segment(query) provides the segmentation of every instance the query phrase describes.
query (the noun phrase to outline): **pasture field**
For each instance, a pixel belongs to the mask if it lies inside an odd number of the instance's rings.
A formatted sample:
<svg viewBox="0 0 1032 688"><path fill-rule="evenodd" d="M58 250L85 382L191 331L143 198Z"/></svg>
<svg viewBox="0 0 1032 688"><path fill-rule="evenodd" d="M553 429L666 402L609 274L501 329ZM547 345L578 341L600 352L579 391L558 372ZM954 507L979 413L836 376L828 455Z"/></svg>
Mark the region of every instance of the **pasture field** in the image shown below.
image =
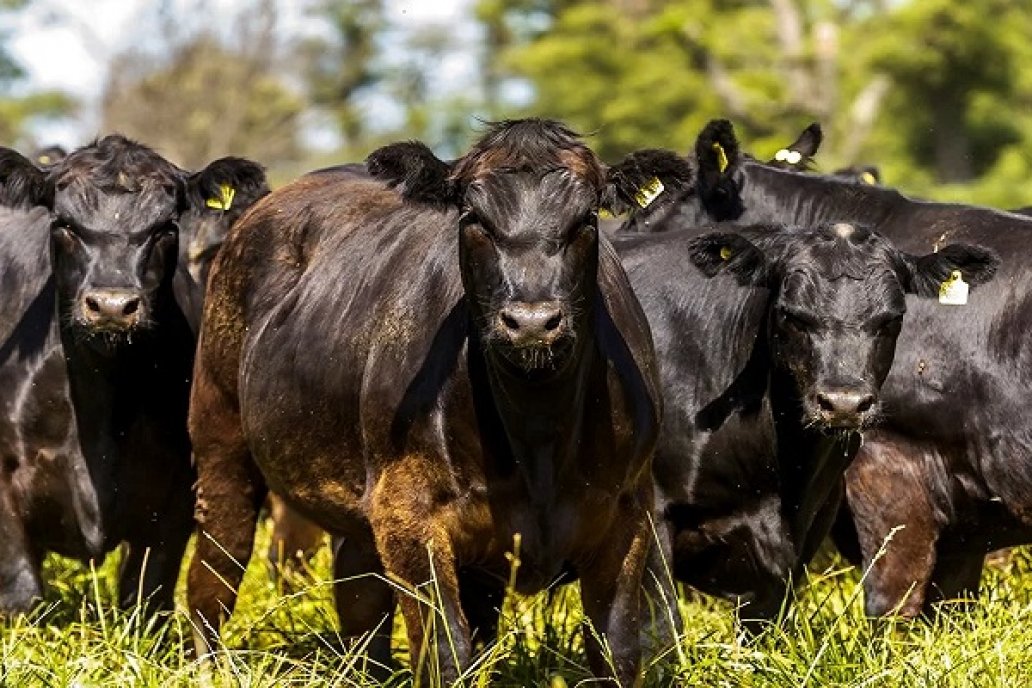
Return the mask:
<svg viewBox="0 0 1032 688"><path fill-rule="evenodd" d="M290 686L338 687L411 685L411 673L400 669L381 682L364 675L362 652L346 648L334 632L329 551L323 547L309 574L290 578L293 593L273 583L263 556L255 557L245 577L238 610L225 628L224 648L212 664L203 665L189 656L190 636L182 578L178 598L180 608L167 624L144 622L138 613L117 611L112 604L118 562L113 555L96 571L52 556L44 566L50 587L46 600L32 617L6 620L0 634L0 686L107 687L236 686L250 688ZM982 687L1019 688L1032 685L1032 550L1017 550L1007 563L985 569L982 599L967 613L944 614L932 622L870 623L863 618L858 572L833 556L822 556L780 628L771 628L753 641L736 638L731 606L689 594L681 601L686 629L679 648L650 666L646 686L780 687L831 686ZM467 686L592 686L582 648L579 600L570 586L549 595L509 599L504 610L500 642L471 669ZM269 534L262 529L256 551L264 553Z"/></svg>

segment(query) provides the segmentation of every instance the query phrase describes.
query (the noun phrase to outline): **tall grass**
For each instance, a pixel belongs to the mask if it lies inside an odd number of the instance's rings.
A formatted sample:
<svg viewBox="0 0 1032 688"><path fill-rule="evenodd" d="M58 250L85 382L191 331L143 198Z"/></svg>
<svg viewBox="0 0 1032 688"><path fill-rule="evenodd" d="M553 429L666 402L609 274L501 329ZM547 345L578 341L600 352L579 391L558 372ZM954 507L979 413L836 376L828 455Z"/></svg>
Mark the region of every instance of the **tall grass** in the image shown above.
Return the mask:
<svg viewBox="0 0 1032 688"><path fill-rule="evenodd" d="M51 556L46 562L47 598L31 616L6 620L0 631L0 686L153 687L405 686L413 681L407 669L398 667L388 678L372 679L361 643L353 646L335 632L329 554L324 548L313 561L310 570L274 584L262 557L255 557L245 576L236 613L224 628L223 645L213 662L200 663L188 654L192 630L183 610L162 619L147 619L134 610L120 611L115 606L116 555L95 570ZM648 665L648 684L727 687L887 686L942 687L995 686L1017 688L1032 684L1032 553L1021 549L1003 568L987 568L980 600L966 612L946 613L931 621L871 623L863 617L858 572L832 557L811 573L781 624L750 640L736 633L732 607L685 591L680 601L686 629L678 647ZM582 636L581 611L575 585L552 592L531 597L512 596L505 602L498 643L484 651L467 675L467 686L590 686ZM407 666L401 621L395 629L397 667ZM264 553L269 534L263 530L256 549ZM178 597L181 607L185 599L181 581Z"/></svg>

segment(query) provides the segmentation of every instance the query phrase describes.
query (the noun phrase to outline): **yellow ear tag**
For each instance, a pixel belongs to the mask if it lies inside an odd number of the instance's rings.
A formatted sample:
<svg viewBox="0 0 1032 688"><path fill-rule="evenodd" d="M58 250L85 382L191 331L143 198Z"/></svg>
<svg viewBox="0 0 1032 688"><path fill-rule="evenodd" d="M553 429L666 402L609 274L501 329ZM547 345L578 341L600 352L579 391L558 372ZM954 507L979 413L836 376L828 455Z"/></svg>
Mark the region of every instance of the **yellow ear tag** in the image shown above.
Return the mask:
<svg viewBox="0 0 1032 688"><path fill-rule="evenodd" d="M968 301L969 285L963 281L961 271L955 270L951 272L949 279L941 283L939 291L939 303L947 305L966 305Z"/></svg>
<svg viewBox="0 0 1032 688"><path fill-rule="evenodd" d="M604 208L600 208L598 212L598 219L611 219L615 217L612 212Z"/></svg>
<svg viewBox="0 0 1032 688"><path fill-rule="evenodd" d="M720 143L715 142L711 145L717 155L718 161L719 172L722 173L727 169L729 162L725 151Z"/></svg>
<svg viewBox="0 0 1032 688"><path fill-rule="evenodd" d="M637 204L643 209L650 205L653 201L661 195L665 189L664 186L658 177L653 177L641 187L635 197Z"/></svg>
<svg viewBox="0 0 1032 688"><path fill-rule="evenodd" d="M869 185L877 185L877 180L874 175L870 172L864 172L861 176L861 180L865 183Z"/></svg>
<svg viewBox="0 0 1032 688"><path fill-rule="evenodd" d="M725 246L720 249L720 256L722 260L727 261L732 257L733 253L730 248Z"/></svg>
<svg viewBox="0 0 1032 688"><path fill-rule="evenodd" d="M230 184L221 184L219 187L219 196L207 199L206 204L207 207L219 210L227 211L231 208L235 195L235 190Z"/></svg>

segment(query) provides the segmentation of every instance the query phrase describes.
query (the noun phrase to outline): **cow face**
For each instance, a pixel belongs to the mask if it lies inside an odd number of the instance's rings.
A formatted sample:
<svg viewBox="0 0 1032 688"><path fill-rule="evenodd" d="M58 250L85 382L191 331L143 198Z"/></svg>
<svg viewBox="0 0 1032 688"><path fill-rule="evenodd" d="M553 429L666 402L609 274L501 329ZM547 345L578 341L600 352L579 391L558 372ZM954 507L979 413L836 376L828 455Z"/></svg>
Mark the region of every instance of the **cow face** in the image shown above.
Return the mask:
<svg viewBox="0 0 1032 688"><path fill-rule="evenodd" d="M940 285L957 269L971 287L988 281L995 272L999 260L986 249L958 244L920 258L897 250L882 237L864 228L842 223L811 231L777 230L758 236L753 242L738 234L709 234L693 241L693 261L709 275L726 270L738 275L742 283L767 286L773 293L768 321L772 366L792 380L805 424L827 429L864 429L877 418L879 390L891 366L906 306L905 295L909 293L924 297L938 296Z"/></svg>
<svg viewBox="0 0 1032 688"><path fill-rule="evenodd" d="M667 163L683 167L682 175L690 176L689 166L672 153L656 152L651 156L640 156L607 171L570 130L555 122L532 119L497 124L467 155L450 165L437 160L422 144L397 144L377 151L366 161L372 175L402 187L406 199L457 207L460 265L468 303L485 347L499 362L523 375L548 376L564 369L588 331L596 287L599 241L597 222L599 208L627 204L638 192L637 179Z"/></svg>
<svg viewBox="0 0 1032 688"><path fill-rule="evenodd" d="M189 178L186 185L187 205L180 218L180 259L184 260L191 275L196 283L204 286L213 259L231 227L247 208L270 192L264 171L260 165L245 159L229 157L214 161L203 170Z"/></svg>

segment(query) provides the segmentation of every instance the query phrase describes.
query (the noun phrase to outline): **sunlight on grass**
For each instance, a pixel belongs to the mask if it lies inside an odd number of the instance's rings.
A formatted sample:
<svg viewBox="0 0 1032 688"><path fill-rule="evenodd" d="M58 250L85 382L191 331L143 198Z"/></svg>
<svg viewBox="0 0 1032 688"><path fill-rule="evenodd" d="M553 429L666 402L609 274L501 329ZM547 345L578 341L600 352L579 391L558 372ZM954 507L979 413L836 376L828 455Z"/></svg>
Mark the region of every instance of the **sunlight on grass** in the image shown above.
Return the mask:
<svg viewBox="0 0 1032 688"><path fill-rule="evenodd" d="M200 663L189 656L190 635L182 578L177 597L181 610L168 618L147 620L135 611L119 611L114 606L118 556L111 556L95 571L53 556L46 561L47 597L31 616L7 620L0 635L0 686L150 687L191 686L401 686L411 684L401 621L394 628L396 671L379 683L367 675L362 643L354 644L336 634L328 548L321 549L308 570L274 584L263 556L255 557L246 574L237 611L224 629L224 645L215 663ZM869 622L863 618L858 572L834 557L824 557L782 622L751 641L736 635L732 607L687 591L681 596L685 630L679 649L667 653L648 669L649 685L753 687L898 686L916 687L1023 686L1032 650L1032 553L1021 549L1001 566L986 568L982 598L969 613L942 614L932 622ZM510 596L504 605L499 642L482 653L468 675L468 686L575 686L590 679L583 647L580 606L576 586L531 597ZM255 551L265 553L269 535L263 527Z"/></svg>

